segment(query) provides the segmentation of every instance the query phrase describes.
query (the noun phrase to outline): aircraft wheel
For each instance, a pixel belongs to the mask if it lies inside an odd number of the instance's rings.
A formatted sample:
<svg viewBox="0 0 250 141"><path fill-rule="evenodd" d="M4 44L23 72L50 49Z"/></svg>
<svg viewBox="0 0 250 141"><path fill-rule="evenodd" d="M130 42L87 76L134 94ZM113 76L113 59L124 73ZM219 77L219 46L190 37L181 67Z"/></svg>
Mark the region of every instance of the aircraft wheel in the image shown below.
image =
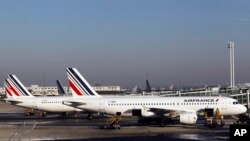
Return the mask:
<svg viewBox="0 0 250 141"><path fill-rule="evenodd" d="M106 125L102 125L101 124L100 129L108 129L108 126Z"/></svg>
<svg viewBox="0 0 250 141"><path fill-rule="evenodd" d="M88 120L93 120L93 116L90 114L87 116Z"/></svg>
<svg viewBox="0 0 250 141"><path fill-rule="evenodd" d="M46 112L42 112L41 116L44 117L46 117L47 113L46 115Z"/></svg>

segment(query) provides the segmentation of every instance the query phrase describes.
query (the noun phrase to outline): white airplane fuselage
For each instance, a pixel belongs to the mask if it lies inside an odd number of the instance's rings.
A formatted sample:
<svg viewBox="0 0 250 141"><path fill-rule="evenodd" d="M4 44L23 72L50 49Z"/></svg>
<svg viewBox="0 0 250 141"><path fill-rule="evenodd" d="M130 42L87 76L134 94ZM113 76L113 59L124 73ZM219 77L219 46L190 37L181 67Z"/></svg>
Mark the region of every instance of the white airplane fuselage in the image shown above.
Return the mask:
<svg viewBox="0 0 250 141"><path fill-rule="evenodd" d="M123 116L130 116L153 117L160 117L164 120L163 116L168 117L180 117L180 123L187 124L195 124L197 120L197 113L202 112L206 109L219 110L220 115L236 115L241 114L246 112L246 108L242 105L238 104L237 100L231 98L225 97L177 97L143 96L107 96L103 97L98 94L90 85L87 81L76 68L67 68L66 70L70 87L72 91L73 98L70 100L65 100L62 104L68 105L79 108L89 111L112 115Z"/></svg>
<svg viewBox="0 0 250 141"><path fill-rule="evenodd" d="M180 113L185 112L196 113L205 109L210 108L215 110L218 109L220 113L220 115L224 116L229 115L236 115L241 114L246 112L246 107L235 102L238 102L234 99L226 97L166 97L144 96L116 96L110 97L86 97L69 100L63 101L67 106L67 101L69 102L68 105L71 101L84 103L81 105L77 106L77 108L88 110L101 113L113 115L119 113L124 116L132 116L132 110L138 109L142 109L142 113L146 116L157 116L156 112L149 109L156 109L166 111Z"/></svg>
<svg viewBox="0 0 250 141"><path fill-rule="evenodd" d="M9 98L5 99L6 103L8 103L17 106L27 108L32 108L32 109L44 111L49 112L67 112L84 111L81 109L73 107L63 104L63 101L69 99L73 97L67 96L56 96L54 97L19 97L12 99L14 98Z"/></svg>

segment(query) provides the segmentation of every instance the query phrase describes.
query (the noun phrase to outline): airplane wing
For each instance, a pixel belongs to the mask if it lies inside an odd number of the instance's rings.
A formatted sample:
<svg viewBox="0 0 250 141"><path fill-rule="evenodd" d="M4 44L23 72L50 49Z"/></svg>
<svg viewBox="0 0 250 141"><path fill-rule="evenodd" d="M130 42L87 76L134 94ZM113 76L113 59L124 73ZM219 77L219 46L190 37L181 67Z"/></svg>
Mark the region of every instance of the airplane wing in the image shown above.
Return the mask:
<svg viewBox="0 0 250 141"><path fill-rule="evenodd" d="M78 107L84 105L86 105L86 103L84 102L70 101L63 101L63 104L73 107Z"/></svg>
<svg viewBox="0 0 250 141"><path fill-rule="evenodd" d="M16 105L24 102L21 101L11 100L6 100L6 103L9 103L15 105Z"/></svg>
<svg viewBox="0 0 250 141"><path fill-rule="evenodd" d="M145 110L152 112L158 115L171 114L172 113L173 115L173 113L177 114L184 113L196 113L196 111L192 110L187 110L189 109L186 110L182 109L168 108L148 108L144 106L143 108L147 108Z"/></svg>

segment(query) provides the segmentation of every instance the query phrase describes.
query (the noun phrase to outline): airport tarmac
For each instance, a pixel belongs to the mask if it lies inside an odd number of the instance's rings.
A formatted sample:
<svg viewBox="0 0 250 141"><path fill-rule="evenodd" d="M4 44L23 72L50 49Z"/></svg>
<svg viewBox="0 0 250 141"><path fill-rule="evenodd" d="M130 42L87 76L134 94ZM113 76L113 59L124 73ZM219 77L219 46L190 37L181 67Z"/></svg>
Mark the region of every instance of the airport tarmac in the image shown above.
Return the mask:
<svg viewBox="0 0 250 141"><path fill-rule="evenodd" d="M81 114L77 116L64 116L56 114L51 114L44 118L40 117L28 117L23 115L24 109L9 105L4 103L0 103L0 141L19 140L99 140L110 140L119 141L128 140L135 141L142 140L146 141L157 140L184 140L182 141L191 140L229 140L229 126L222 127L218 128L209 128L200 123L196 125L169 124L164 127L160 127L156 125L148 125L142 126L137 124L137 118L129 118L123 119L121 124L122 128L120 130L104 129L99 129L100 125L105 124L105 119L101 118L96 118L92 120L86 119L86 116Z"/></svg>

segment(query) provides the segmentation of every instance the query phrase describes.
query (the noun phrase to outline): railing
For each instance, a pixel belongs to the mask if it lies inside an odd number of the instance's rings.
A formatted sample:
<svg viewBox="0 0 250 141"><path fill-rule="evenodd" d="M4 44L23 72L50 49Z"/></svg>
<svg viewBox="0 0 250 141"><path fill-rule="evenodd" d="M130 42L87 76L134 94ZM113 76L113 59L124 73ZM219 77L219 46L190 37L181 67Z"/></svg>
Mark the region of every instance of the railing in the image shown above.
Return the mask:
<svg viewBox="0 0 250 141"><path fill-rule="evenodd" d="M166 97L174 97L191 96L228 96L233 98L239 101L239 103L245 105L249 108L250 108L250 102L249 97L250 93L249 90L242 92L244 91L239 91L235 90L231 91L212 91L206 90L204 91L184 92L180 91L176 91L172 92L168 91L164 92L165 91L159 92L149 92L151 93L143 92L142 96L143 95L156 95Z"/></svg>

